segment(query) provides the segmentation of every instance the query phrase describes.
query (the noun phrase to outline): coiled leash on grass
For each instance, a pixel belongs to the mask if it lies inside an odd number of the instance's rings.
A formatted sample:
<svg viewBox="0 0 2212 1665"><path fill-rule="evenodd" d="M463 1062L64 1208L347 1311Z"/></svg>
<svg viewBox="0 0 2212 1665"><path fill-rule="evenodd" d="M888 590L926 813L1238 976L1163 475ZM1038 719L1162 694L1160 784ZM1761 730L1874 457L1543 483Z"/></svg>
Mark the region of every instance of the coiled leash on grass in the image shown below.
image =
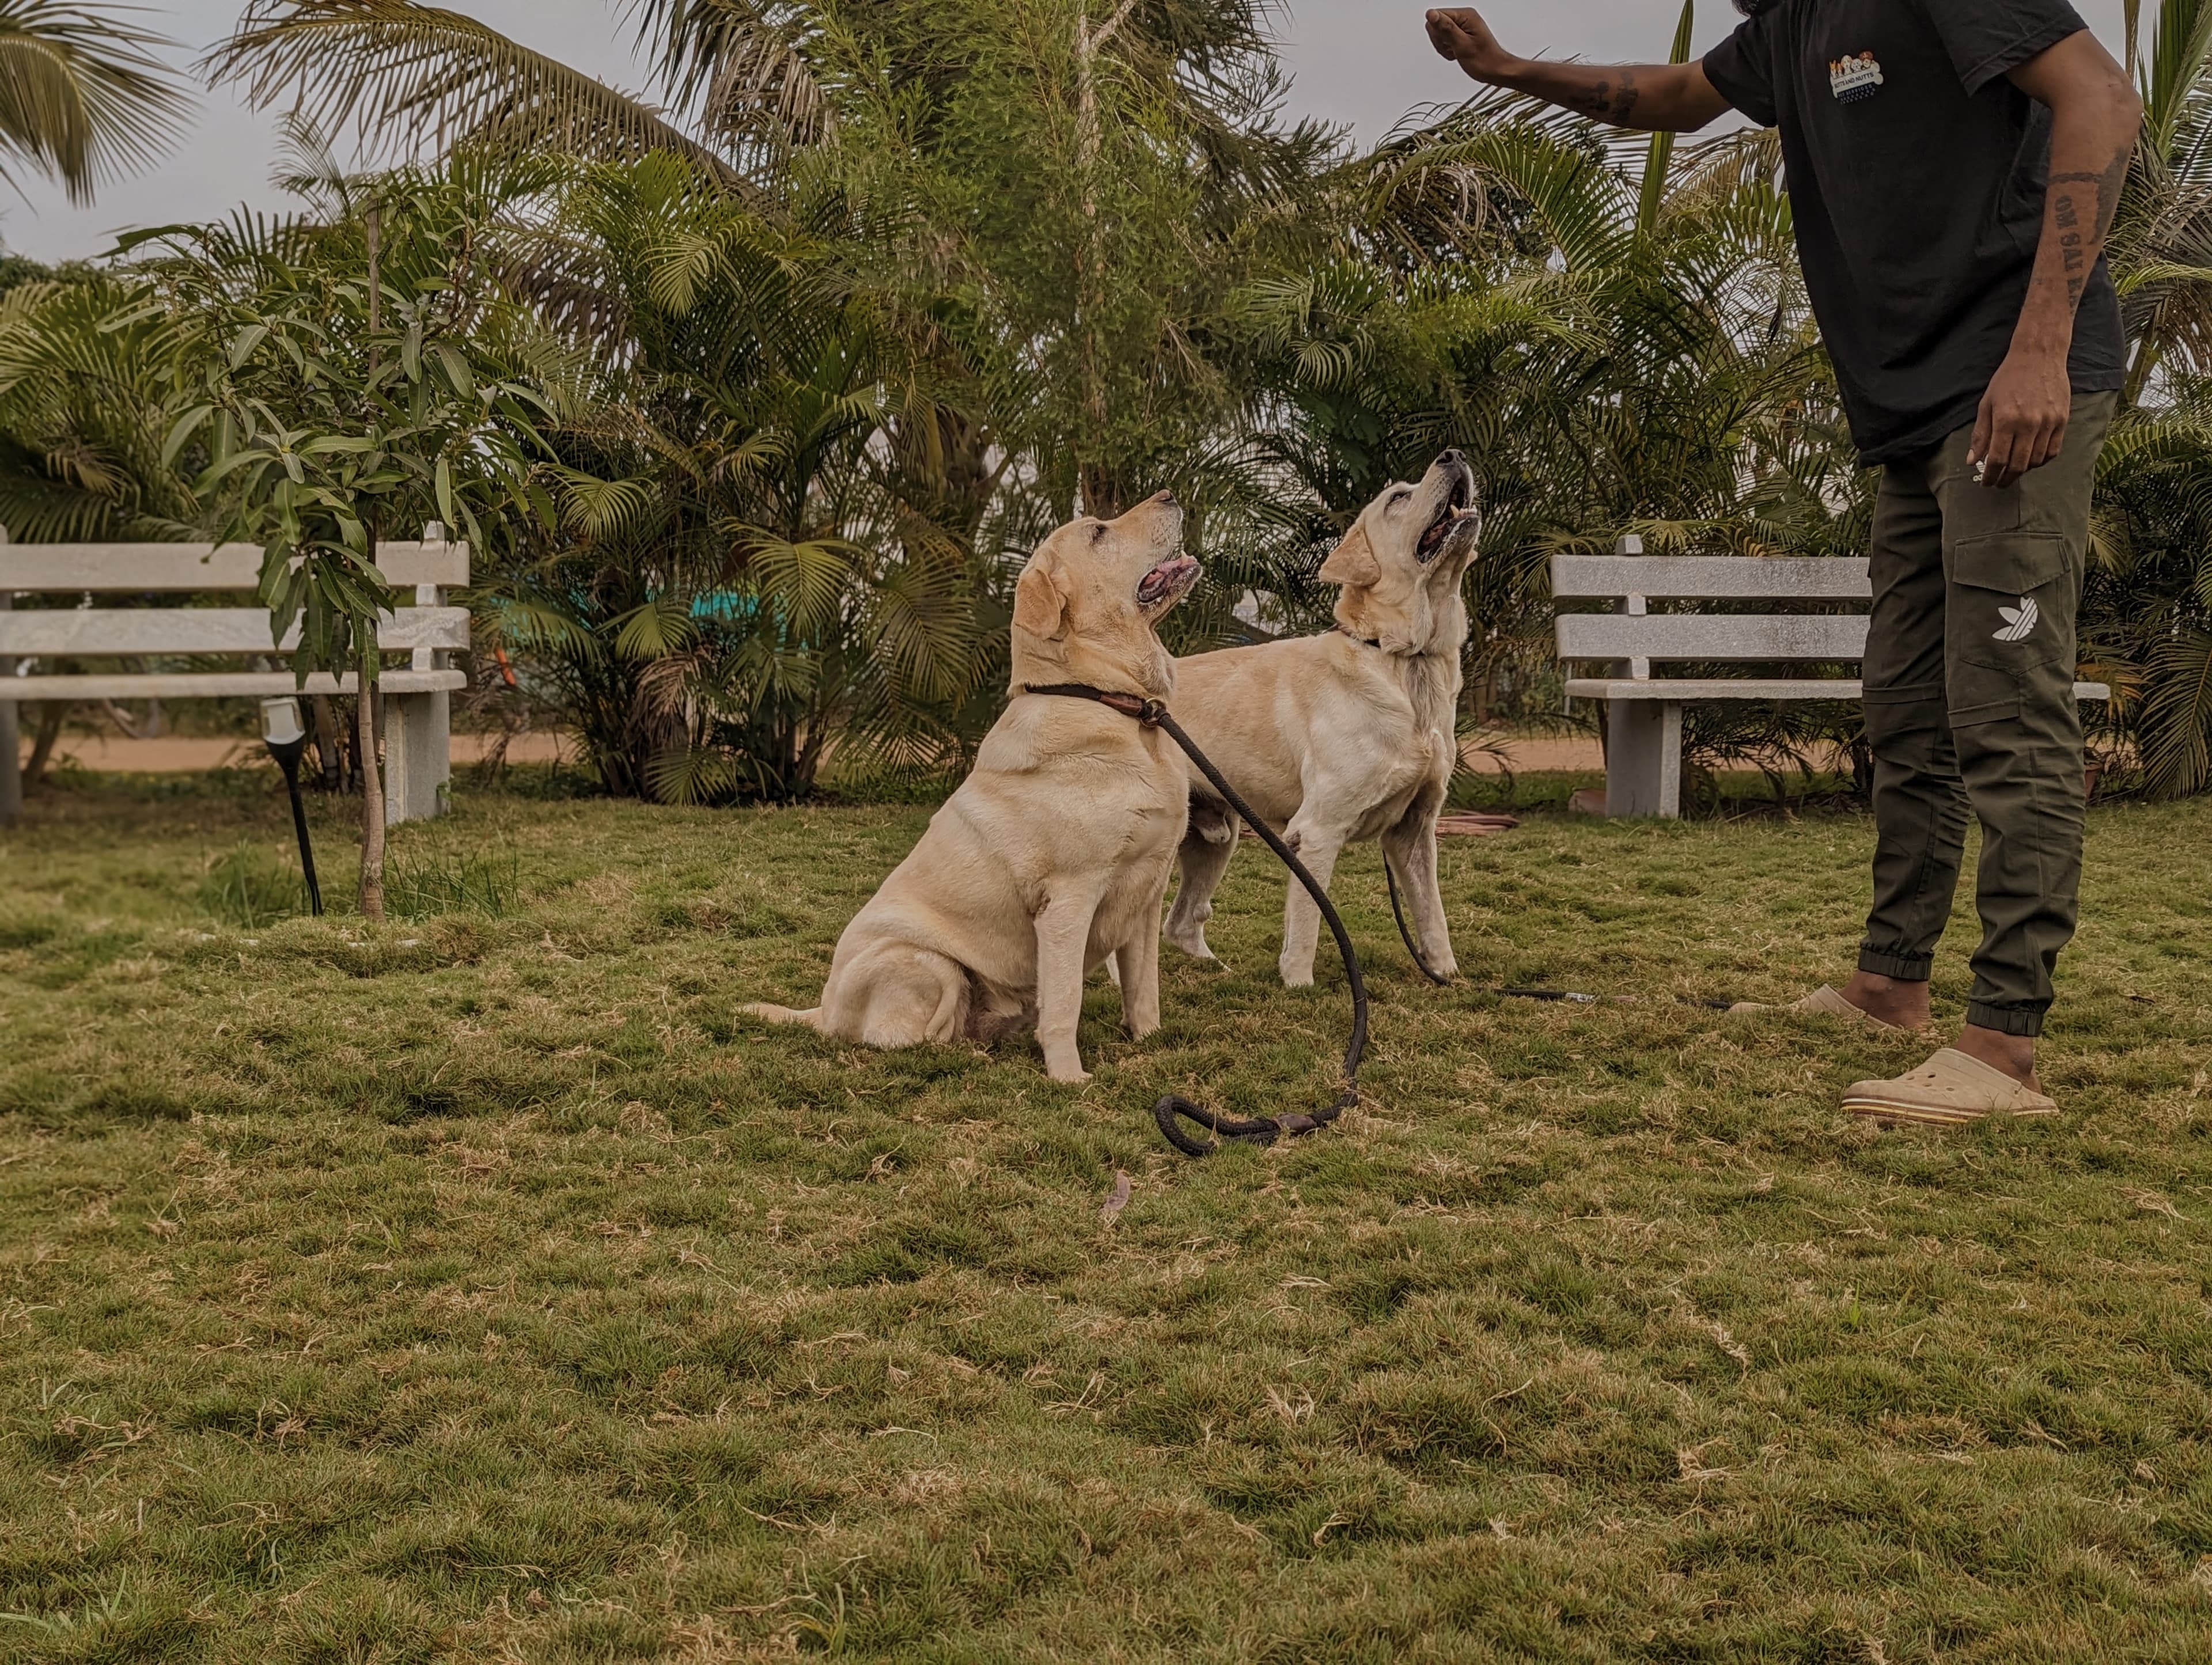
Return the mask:
<svg viewBox="0 0 2212 1665"><path fill-rule="evenodd" d="M1257 815L1180 726L1159 701L1074 684L1024 687L1028 694L1088 699L1169 734L1232 810L1266 843L1316 902L1337 945L1346 969L1352 999L1352 1024L1343 1061L1343 1085L1333 1103L1318 1112L1245 1120L1218 1115L1177 1095L1165 1095L1154 1105L1154 1120L1169 1143L1186 1155L1201 1158L1219 1147L1217 1142L1200 1140L1182 1131L1178 1121L1187 1121L1220 1138L1270 1145L1279 1137L1308 1134L1334 1121L1358 1102L1357 1078L1367 1041L1370 1009L1360 965L1347 930L1328 895L1287 843Z"/></svg>

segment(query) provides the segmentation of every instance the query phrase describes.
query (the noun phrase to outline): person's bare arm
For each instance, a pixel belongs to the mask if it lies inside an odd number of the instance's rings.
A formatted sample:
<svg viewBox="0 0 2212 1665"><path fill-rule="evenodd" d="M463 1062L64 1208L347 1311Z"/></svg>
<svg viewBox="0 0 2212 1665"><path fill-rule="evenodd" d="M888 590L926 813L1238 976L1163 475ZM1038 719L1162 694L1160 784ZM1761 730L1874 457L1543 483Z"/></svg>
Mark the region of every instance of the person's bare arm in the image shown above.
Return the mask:
<svg viewBox="0 0 2212 1665"><path fill-rule="evenodd" d="M1458 64L1471 78L1487 84L1522 92L1613 125L1645 131L1691 131L1705 126L1729 107L1706 77L1700 64L1599 66L1519 58L1504 51L1477 10L1450 7L1427 12L1427 31L1438 54Z"/></svg>
<svg viewBox="0 0 2212 1665"><path fill-rule="evenodd" d="M1982 478L1991 487L2004 487L2062 453L2073 398L2068 367L2077 310L2109 234L2142 122L2142 106L2124 73L2092 33L2085 30L2059 42L2010 73L2008 79L2052 112L2051 161L2043 232L2027 297L2008 355L1980 407L1968 460L1986 465Z"/></svg>

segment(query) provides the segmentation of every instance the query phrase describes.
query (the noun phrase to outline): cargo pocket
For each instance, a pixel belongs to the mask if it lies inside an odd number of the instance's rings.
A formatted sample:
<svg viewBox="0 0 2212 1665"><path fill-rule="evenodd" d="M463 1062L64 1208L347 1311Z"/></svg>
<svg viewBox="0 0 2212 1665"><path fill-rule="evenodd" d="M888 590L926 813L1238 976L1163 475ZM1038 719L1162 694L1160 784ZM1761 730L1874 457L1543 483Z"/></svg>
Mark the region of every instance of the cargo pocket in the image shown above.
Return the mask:
<svg viewBox="0 0 2212 1665"><path fill-rule="evenodd" d="M2074 658L2078 568L2064 533L2014 531L1959 540L1953 551L1947 608L1947 633L1953 666L1977 666L2015 676ZM1953 707L1995 702L2016 690L2016 684L1960 701L1961 688L1952 688Z"/></svg>

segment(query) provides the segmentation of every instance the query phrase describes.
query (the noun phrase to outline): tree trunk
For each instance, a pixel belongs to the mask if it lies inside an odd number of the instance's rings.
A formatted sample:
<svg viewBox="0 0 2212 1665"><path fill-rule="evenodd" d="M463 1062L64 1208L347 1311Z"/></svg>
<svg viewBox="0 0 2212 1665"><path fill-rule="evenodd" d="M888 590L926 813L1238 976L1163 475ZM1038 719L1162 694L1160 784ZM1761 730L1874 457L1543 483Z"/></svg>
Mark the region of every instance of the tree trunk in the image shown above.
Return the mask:
<svg viewBox="0 0 2212 1665"><path fill-rule="evenodd" d="M40 702L40 720L30 757L22 769L21 789L27 793L40 784L45 775L72 702L59 701Z"/></svg>
<svg viewBox="0 0 2212 1665"><path fill-rule="evenodd" d="M356 748L362 783L362 838L359 900L361 914L368 920L384 919L385 802L376 750L374 714L376 703L372 680L379 655L373 641L361 647L359 693L356 703Z"/></svg>
<svg viewBox="0 0 2212 1665"><path fill-rule="evenodd" d="M384 868L386 839L385 805L377 744L374 677L380 659L374 620L358 642L360 669L357 683L357 751L362 784L362 844L359 902L363 918L380 921L385 917ZM366 216L370 375L373 385L380 369L380 210L372 207ZM368 518L368 557L373 568L378 553L378 521L373 513Z"/></svg>
<svg viewBox="0 0 2212 1665"><path fill-rule="evenodd" d="M1097 84L1097 56L1128 19L1135 0L1122 0L1109 19L1095 32L1090 27L1088 5L1078 9L1075 43L1078 160L1086 233L1084 246L1077 252L1077 328L1079 332L1084 406L1092 424L1093 443L1103 441L1109 428L1101 319L1104 307L1104 239L1097 198L1097 173L1103 144ZM1118 518L1122 507L1118 483L1111 482L1109 466L1095 462L1079 465L1082 511L1102 520Z"/></svg>

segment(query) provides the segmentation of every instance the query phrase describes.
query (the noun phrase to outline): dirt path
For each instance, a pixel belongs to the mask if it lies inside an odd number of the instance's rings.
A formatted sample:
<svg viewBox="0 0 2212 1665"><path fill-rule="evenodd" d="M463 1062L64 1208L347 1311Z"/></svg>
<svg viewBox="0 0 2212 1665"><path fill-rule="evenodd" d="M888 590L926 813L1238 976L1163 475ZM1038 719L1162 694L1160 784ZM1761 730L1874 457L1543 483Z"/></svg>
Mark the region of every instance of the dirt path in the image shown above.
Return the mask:
<svg viewBox="0 0 2212 1665"><path fill-rule="evenodd" d="M1484 775L1500 775L1509 768L1516 774L1549 772L1602 772L1604 766L1602 749L1595 737L1573 736L1566 737L1501 737L1497 743L1498 750L1504 754L1503 762L1496 751L1480 749L1482 741L1471 741L1462 749L1464 763L1473 772Z"/></svg>
<svg viewBox="0 0 2212 1665"><path fill-rule="evenodd" d="M56 761L71 760L85 769L103 773L172 773L201 771L230 765L258 763L264 756L258 742L242 739L173 737L134 741L112 736L65 738L58 746ZM1602 750L1594 737L1534 737L1504 740L1501 746L1514 773L1602 771ZM507 750L511 762L538 763L574 761L577 752L573 738L556 731L520 736ZM453 739L453 758L457 767L478 763L491 743L490 737L458 733ZM1504 772L1498 755L1470 744L1464 753L1468 768L1478 774L1496 775Z"/></svg>
<svg viewBox="0 0 2212 1665"><path fill-rule="evenodd" d="M252 765L266 760L260 742L237 738L173 737L141 740L101 736L65 738L56 745L56 763L68 759L94 772L168 773L203 771L234 764ZM548 763L574 760L576 753L573 742L559 732L537 732L520 737L508 747L507 758L514 763ZM458 733L453 738L452 756L456 767L480 762L495 737ZM30 748L27 740L22 755L27 760Z"/></svg>

